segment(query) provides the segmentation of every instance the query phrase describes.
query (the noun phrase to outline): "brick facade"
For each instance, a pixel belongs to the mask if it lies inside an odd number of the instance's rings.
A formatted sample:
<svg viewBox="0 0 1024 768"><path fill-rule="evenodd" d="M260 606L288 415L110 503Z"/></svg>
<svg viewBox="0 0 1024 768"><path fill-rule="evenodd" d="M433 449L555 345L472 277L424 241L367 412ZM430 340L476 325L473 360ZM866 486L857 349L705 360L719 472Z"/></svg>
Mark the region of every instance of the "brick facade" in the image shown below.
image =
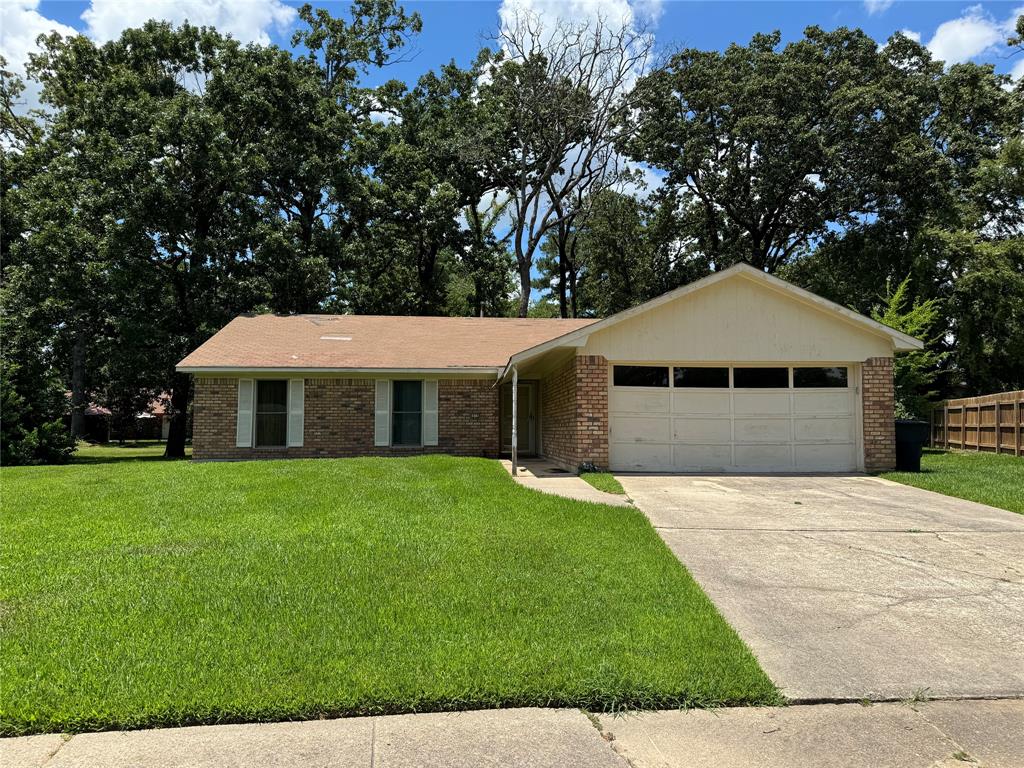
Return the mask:
<svg viewBox="0 0 1024 768"><path fill-rule="evenodd" d="M374 419L375 383L371 378L306 378L304 389L304 444L300 447L256 449L235 446L237 410L237 378L197 378L195 382L193 447L193 458L199 460L226 459L338 457L369 455L406 455L422 453L445 453L458 455L498 457L498 392L490 379L441 379L438 385L438 445L419 447L378 447L374 445Z"/></svg>
<svg viewBox="0 0 1024 768"><path fill-rule="evenodd" d="M872 472L894 469L895 465L895 436L893 358L870 358L862 364L862 392L865 471Z"/></svg>
<svg viewBox="0 0 1024 768"><path fill-rule="evenodd" d="M541 381L542 432L543 456L574 470L585 461L603 468L608 465L608 364L603 356L576 356Z"/></svg>

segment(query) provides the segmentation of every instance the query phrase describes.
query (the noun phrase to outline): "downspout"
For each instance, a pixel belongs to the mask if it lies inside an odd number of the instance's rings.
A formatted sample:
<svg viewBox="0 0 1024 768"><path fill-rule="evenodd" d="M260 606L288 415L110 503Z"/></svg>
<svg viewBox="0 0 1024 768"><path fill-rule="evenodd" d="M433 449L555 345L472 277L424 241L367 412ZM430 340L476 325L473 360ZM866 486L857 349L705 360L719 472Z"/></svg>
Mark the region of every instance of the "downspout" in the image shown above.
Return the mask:
<svg viewBox="0 0 1024 768"><path fill-rule="evenodd" d="M517 411L518 389L518 371L517 366L512 365L512 383L511 448L512 476L517 476L518 472L517 461L518 436L517 431Z"/></svg>

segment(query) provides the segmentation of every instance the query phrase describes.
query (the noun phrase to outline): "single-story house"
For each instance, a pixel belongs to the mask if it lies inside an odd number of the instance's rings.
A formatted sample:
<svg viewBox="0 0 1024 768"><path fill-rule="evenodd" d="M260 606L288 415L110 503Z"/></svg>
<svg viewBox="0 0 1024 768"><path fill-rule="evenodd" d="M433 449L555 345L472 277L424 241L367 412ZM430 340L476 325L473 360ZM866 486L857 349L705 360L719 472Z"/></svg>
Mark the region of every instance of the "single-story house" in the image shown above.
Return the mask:
<svg viewBox="0 0 1024 768"><path fill-rule="evenodd" d="M514 379L518 454L543 456L573 470L584 462L621 471L876 471L894 465L893 355L923 347L918 340L742 263L611 317L591 320L314 315L237 317L179 364L177 370L195 375L193 457L198 460L279 457L334 457L435 452L492 457L511 452Z"/></svg>

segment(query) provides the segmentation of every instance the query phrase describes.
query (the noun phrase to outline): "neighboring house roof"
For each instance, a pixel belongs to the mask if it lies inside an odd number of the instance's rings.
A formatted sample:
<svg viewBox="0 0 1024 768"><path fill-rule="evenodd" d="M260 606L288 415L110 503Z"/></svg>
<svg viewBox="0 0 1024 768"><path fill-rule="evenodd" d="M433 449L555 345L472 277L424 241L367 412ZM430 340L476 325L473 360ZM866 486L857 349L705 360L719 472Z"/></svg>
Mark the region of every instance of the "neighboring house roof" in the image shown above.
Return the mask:
<svg viewBox="0 0 1024 768"><path fill-rule="evenodd" d="M860 329L892 340L894 351L910 351L923 349L923 342L909 335L891 328L857 312L768 274L761 270L741 262L726 269L663 294L649 301L572 331L561 337L543 342L515 353L510 357L500 378L505 379L513 366L539 356L555 348L566 346L584 346L587 338L593 334L655 308L706 288L727 279L749 279L822 311L831 314Z"/></svg>
<svg viewBox="0 0 1024 768"><path fill-rule="evenodd" d="M596 321L591 319L539 319L339 315L240 315L178 364L179 372L306 370L348 371L381 370L499 372L514 353L575 331Z"/></svg>

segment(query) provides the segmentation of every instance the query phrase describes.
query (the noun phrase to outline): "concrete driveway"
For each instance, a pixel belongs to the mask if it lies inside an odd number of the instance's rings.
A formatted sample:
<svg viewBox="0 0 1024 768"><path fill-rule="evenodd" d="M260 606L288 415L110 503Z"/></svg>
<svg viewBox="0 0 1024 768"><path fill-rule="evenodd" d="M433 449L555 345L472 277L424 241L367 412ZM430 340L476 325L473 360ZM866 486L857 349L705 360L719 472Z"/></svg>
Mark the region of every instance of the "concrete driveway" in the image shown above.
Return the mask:
<svg viewBox="0 0 1024 768"><path fill-rule="evenodd" d="M1024 697L1024 516L867 476L697 476L621 475L623 487L758 657L764 669L790 698L800 701L910 698L919 692L931 697Z"/></svg>

